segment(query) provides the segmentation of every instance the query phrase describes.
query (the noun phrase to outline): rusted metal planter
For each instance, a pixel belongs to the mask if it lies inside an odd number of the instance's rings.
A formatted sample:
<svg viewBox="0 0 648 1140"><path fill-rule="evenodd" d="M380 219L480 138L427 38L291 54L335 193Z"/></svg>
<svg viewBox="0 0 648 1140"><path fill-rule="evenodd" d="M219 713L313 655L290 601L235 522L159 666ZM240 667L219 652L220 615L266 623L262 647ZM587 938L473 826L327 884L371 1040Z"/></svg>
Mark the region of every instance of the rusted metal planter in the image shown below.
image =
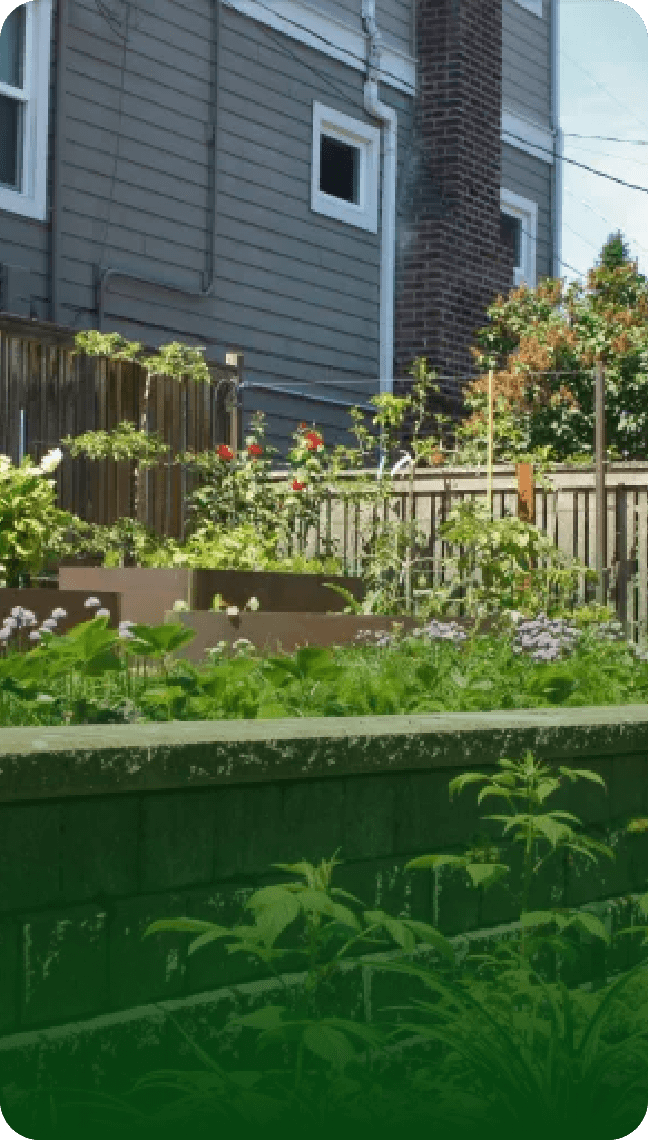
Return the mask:
<svg viewBox="0 0 648 1140"><path fill-rule="evenodd" d="M64 589L55 590L46 588L22 589L2 588L0 592L0 625L14 607L21 607L34 613L39 623L50 617L53 610L58 608L66 611L67 616L58 620L57 633L64 633L78 624L93 619L99 607L86 608L84 602L91 596L98 597L102 607L110 611L109 625L116 628L120 620L120 595L116 592L104 590L99 591L80 589L76 590Z"/></svg>
<svg viewBox="0 0 648 1140"><path fill-rule="evenodd" d="M230 647L239 639L247 639L259 650L275 653L282 652L292 653L299 647L307 645L324 647L354 644L358 633L363 630L391 632L394 624L398 622L406 633L424 624L421 618L372 615L358 615L293 612L272 613L254 612L239 613L235 618L213 611L185 611L178 613L167 613L167 621L178 621L197 632L195 638L178 652L177 656L198 663L204 660L207 649L216 647L220 641L226 641Z"/></svg>
<svg viewBox="0 0 648 1140"><path fill-rule="evenodd" d="M226 570L171 568L100 568L86 567L59 567L59 589L82 589L98 594L100 590L116 592L122 594L121 619L150 624L161 624L177 600L187 601L192 610L208 610L215 594L221 594L227 603L242 608L251 597L257 597L261 610L271 613L284 612L321 613L343 611L346 603L342 596L324 586L324 582L332 582L348 590L358 600L363 600L365 587L361 579L322 575Z"/></svg>

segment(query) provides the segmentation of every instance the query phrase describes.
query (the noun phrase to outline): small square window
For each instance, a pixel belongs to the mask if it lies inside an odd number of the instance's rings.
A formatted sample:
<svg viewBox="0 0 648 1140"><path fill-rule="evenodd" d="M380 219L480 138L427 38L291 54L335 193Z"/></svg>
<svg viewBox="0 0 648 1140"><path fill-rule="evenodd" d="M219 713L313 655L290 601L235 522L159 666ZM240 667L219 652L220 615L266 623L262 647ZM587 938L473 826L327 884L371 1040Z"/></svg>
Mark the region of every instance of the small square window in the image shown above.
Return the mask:
<svg viewBox="0 0 648 1140"><path fill-rule="evenodd" d="M377 233L378 196L378 182L381 134L380 129L314 102L313 108L312 172L311 207L313 211L345 223Z"/></svg>
<svg viewBox="0 0 648 1140"><path fill-rule="evenodd" d="M361 153L359 148L322 133L320 153L320 191L350 203L359 204L360 159Z"/></svg>

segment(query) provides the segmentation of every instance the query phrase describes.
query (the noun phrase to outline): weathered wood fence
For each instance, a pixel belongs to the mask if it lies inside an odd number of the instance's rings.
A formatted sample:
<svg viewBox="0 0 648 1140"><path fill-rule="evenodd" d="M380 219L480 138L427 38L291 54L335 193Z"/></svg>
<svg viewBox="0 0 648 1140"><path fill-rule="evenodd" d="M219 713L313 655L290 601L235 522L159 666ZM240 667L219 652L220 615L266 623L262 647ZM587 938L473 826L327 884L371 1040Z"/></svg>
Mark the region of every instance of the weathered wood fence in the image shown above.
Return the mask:
<svg viewBox="0 0 648 1140"><path fill-rule="evenodd" d="M243 356L226 354L226 364L209 362L214 382L210 385L152 376L148 404L143 401L147 374L141 366L74 354L74 333L60 326L0 314L0 451L18 462L25 454L37 461L66 436L99 429L109 430L125 419L138 423L146 410L150 431L158 431L173 453L211 449L222 443L242 445L240 409L231 402L232 391L243 379ZM607 565L609 569L609 601L616 604L618 615L634 636L648 631L648 462L616 462L607 466ZM447 585L449 547L438 534L450 511L464 499L487 497L486 468L446 467L419 471L411 492L406 472L385 511L385 516L417 521L427 538L427 547L421 551L428 585ZM596 523L594 467L558 465L547 471L553 490L530 489L531 517L565 553L595 568ZM129 464L65 457L57 473L59 504L87 520L107 524L129 514ZM304 552L314 557L326 552L326 540L333 541L348 573L360 570L363 538L369 534L374 510L370 504L350 505L329 494L322 502L319 528L311 535ZM139 518L161 534L180 537L184 534L186 501L195 479L177 464L163 463L147 471ZM519 514L520 490L515 465L494 466L494 517ZM343 479L376 478L375 470L346 474ZM594 585L582 592L584 601L594 597ZM288 472L276 471L272 477L284 481Z"/></svg>
<svg viewBox="0 0 648 1140"><path fill-rule="evenodd" d="M494 466L493 485L493 517L526 515L567 554L577 558L585 565L595 569L596 533L595 466L556 465L546 472L553 489L547 490L532 483L526 496L513 463ZM608 599L636 640L639 628L648 633L648 462L621 462L608 464L606 478L607 520L607 566L610 570ZM438 532L453 508L466 499L487 499L487 476L485 468L445 467L418 472L410 496L409 477L403 477L383 516L417 521L428 541L421 553L429 562L421 567L429 585L448 585L447 558L453 552ZM337 555L343 559L346 572L355 573L360 569L363 536L371 532L372 507L351 505L329 497L322 505L320 527L307 541L306 550L312 557L325 552L327 539L337 542ZM594 599L595 583L581 589L581 601ZM377 477L375 472L363 471L363 478ZM345 477L351 480L358 477L351 473Z"/></svg>
<svg viewBox="0 0 648 1140"><path fill-rule="evenodd" d="M64 437L98 429L109 430L125 419L139 424L141 414L147 411L149 430L159 432L174 454L187 449L202 451L230 441L240 433L240 416L230 407L233 385L242 381L243 357L238 354L226 364L209 363L213 381L212 385L152 375L148 403L145 399L146 370L139 365L74 354L74 336L67 328L20 318L0 316L0 453L9 455L16 464L26 455L37 462ZM94 523L109 524L129 513L129 464L88 460L66 456L56 474L59 505ZM183 532L186 497L193 487L192 477L177 465L163 463L145 473L140 519L158 531L178 538Z"/></svg>

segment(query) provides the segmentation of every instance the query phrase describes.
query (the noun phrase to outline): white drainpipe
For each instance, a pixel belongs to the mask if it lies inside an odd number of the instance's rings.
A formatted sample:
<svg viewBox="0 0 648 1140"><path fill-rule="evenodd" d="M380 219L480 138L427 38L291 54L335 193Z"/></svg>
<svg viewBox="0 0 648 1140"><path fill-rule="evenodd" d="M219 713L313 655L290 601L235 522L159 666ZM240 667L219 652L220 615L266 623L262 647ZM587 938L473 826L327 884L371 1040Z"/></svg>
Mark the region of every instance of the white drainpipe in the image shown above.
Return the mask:
<svg viewBox="0 0 648 1140"><path fill-rule="evenodd" d="M364 106L367 113L381 122L383 126L383 148L384 156L381 207L380 317L380 392L393 392L394 322L395 232L396 190L396 150L397 112L378 99L378 76L380 69L380 38L375 17L375 0L363 0L362 11L363 24L368 40L367 74L364 86Z"/></svg>

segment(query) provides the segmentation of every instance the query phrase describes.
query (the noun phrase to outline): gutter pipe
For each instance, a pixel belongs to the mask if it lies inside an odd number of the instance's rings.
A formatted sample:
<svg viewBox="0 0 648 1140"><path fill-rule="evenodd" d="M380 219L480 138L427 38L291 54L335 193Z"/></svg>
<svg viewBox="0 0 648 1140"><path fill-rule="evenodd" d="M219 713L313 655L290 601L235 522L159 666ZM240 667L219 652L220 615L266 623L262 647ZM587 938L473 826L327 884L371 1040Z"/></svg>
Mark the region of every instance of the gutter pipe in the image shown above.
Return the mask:
<svg viewBox="0 0 648 1140"><path fill-rule="evenodd" d="M380 318L380 392L393 392L395 239L396 182L396 150L397 116L396 111L378 99L378 79L380 71L380 50L381 37L377 27L375 15L375 0L363 0L362 11L363 26L367 40L367 69L364 87L364 108L367 113L380 121L383 127L383 151L384 155L381 206Z"/></svg>
<svg viewBox="0 0 648 1140"><path fill-rule="evenodd" d="M562 176L563 133L560 127L559 78L560 35L559 12L559 0L551 0L551 123L554 157L552 177L553 277L562 277Z"/></svg>

